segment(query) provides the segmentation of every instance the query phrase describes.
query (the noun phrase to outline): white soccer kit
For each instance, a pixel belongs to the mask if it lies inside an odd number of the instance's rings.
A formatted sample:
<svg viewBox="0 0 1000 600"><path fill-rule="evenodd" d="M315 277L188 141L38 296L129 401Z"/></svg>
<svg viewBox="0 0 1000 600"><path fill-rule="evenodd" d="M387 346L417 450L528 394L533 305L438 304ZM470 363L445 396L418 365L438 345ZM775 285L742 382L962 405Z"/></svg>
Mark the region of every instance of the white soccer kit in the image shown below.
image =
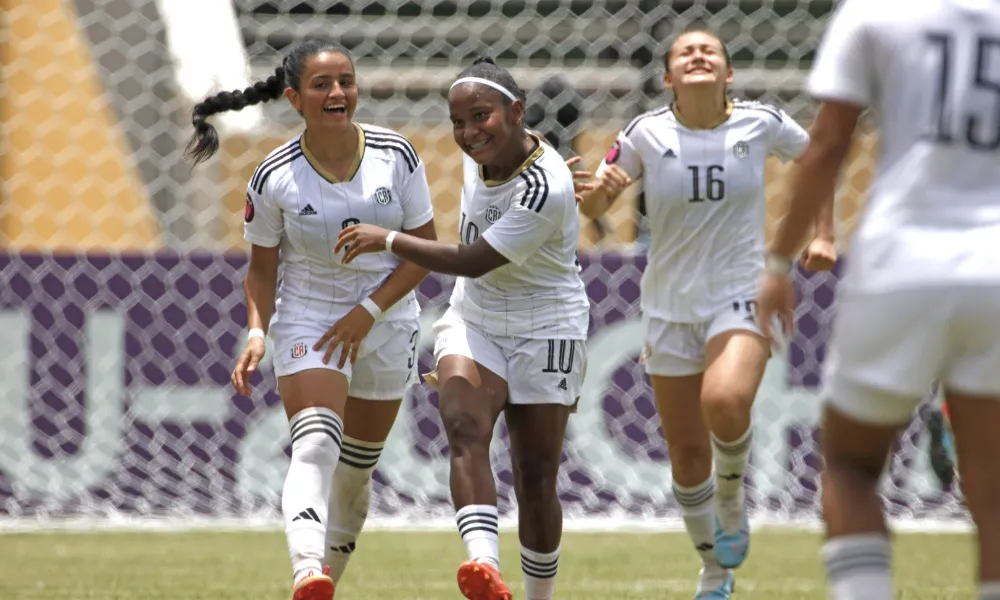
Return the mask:
<svg viewBox="0 0 1000 600"><path fill-rule="evenodd" d="M477 279L458 278L450 300L450 308L435 325L435 360L454 354L468 357L507 380L511 404L554 403L572 405L579 395L585 371L590 306L577 259L579 224L572 174L558 153L536 137L539 147L511 177L504 181L486 181L473 159L463 155L464 179L461 202L460 231L461 244L473 244L480 236L511 262Z"/></svg>
<svg viewBox="0 0 1000 600"><path fill-rule="evenodd" d="M880 129L880 153L870 197L851 244L847 271L838 291L838 312L827 367L828 396L843 410L865 421L903 423L934 380L940 378L947 388L974 394L1000 395L1000 215L1000 2L993 0L848 0L838 9L825 34L807 87L814 98L872 107Z"/></svg>
<svg viewBox="0 0 1000 600"><path fill-rule="evenodd" d="M250 180L246 198L245 239L257 246L280 247L282 276L268 333L274 342L274 368L278 377L315 368L339 370L349 378L351 396L375 400L401 398L407 385L414 382L419 308L414 292L401 299L375 323L360 348L357 362L338 369L339 349L328 366L322 363L323 351L313 351L313 345L335 323L373 293L402 261L389 251L359 256L347 266L341 263L345 250L333 252L340 231L353 224L369 223L391 230L410 230L426 224L434 217L424 167L411 144L402 136L390 130L369 125L358 125L359 137L358 152L350 177L342 182L326 172L310 154L299 135L274 151L261 163Z"/></svg>
<svg viewBox="0 0 1000 600"><path fill-rule="evenodd" d="M598 176L612 163L625 171L634 180L643 179L650 234L647 265L641 280L641 306L647 334L644 356L647 370L651 375L682 376L704 371L705 343L725 331L742 329L759 333L753 303L765 253L766 200L765 195L765 160L772 154L786 161L800 156L808 142L808 133L784 112L767 104L735 100L727 119L713 129L692 129L686 126L669 105L639 116L624 129L598 169Z"/></svg>

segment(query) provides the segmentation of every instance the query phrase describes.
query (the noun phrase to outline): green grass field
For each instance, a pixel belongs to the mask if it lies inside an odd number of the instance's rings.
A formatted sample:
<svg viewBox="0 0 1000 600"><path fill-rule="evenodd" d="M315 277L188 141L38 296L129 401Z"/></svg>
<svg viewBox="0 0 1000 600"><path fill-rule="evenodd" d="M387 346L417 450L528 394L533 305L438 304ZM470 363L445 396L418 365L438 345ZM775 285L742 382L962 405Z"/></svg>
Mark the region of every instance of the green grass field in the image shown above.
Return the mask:
<svg viewBox="0 0 1000 600"><path fill-rule="evenodd" d="M0 535L0 599L7 600L190 600L288 600L291 573L282 533L192 533L57 533ZM556 598L563 600L654 599L658 600L691 599L698 562L684 534L569 534L565 535ZM454 583L455 569L465 554L457 533L372 532L365 533L337 594L337 600L429 600L462 599ZM755 533L751 557L738 574L736 599L826 599L823 575L818 557L818 534L768 530ZM974 597L972 539L969 535L912 534L896 536L897 598L937 600ZM501 534L503 570L517 598L523 598L516 534L506 531Z"/></svg>

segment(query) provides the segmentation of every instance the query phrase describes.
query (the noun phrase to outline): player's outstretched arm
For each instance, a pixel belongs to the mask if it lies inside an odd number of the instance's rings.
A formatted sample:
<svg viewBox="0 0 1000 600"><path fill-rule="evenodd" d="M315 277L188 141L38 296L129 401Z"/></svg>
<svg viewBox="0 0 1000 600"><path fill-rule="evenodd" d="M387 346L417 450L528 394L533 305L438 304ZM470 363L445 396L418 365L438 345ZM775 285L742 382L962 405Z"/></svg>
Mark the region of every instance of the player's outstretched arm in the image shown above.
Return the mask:
<svg viewBox="0 0 1000 600"><path fill-rule="evenodd" d="M257 330L265 334L272 314L277 287L279 252L278 246L267 247L254 244L251 248L250 258L247 273L244 280L244 287L247 311L247 327L249 331ZM241 354L231 375L231 381L238 394L249 395L251 391L249 381L249 377L256 369L264 355L265 347L263 335L249 337L246 347Z"/></svg>
<svg viewBox="0 0 1000 600"><path fill-rule="evenodd" d="M409 261L404 261L387 277L380 287L372 293L371 298L382 310L386 311L417 287L431 271L426 268ZM433 220L411 230L403 230L404 234L426 240L437 241L435 224Z"/></svg>
<svg viewBox="0 0 1000 600"><path fill-rule="evenodd" d="M633 183L632 178L622 169L616 165L607 165L601 171L593 183L591 190L581 193L580 212L591 219L597 219L605 214L625 189Z"/></svg>
<svg viewBox="0 0 1000 600"><path fill-rule="evenodd" d="M406 260L437 273L473 278L477 278L497 268L507 264L509 260L493 248L482 238L470 245L462 245L420 238L410 234L393 232L368 224L359 224L343 229L340 234L334 252L347 248L342 261L345 265L361 254L383 251L389 251Z"/></svg>

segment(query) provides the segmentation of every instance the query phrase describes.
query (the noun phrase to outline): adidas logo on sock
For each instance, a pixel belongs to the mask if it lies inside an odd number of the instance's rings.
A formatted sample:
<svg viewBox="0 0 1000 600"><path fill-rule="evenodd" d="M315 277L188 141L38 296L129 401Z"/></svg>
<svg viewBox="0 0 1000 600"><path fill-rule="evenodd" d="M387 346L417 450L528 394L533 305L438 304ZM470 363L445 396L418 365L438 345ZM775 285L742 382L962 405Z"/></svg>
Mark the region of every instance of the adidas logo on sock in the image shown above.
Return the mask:
<svg viewBox="0 0 1000 600"><path fill-rule="evenodd" d="M292 519L292 521L305 520L312 520L317 522L321 522L317 514L313 508L307 508Z"/></svg>
<svg viewBox="0 0 1000 600"><path fill-rule="evenodd" d="M299 216L303 216L316 215L317 213L311 205L312 204L308 204L298 212Z"/></svg>

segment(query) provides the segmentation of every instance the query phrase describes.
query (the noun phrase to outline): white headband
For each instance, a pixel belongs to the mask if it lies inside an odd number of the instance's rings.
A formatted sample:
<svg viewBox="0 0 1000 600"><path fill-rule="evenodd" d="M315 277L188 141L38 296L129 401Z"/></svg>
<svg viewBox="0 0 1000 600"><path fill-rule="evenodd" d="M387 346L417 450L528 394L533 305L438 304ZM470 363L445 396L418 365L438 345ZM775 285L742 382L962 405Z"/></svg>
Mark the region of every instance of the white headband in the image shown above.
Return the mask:
<svg viewBox="0 0 1000 600"><path fill-rule="evenodd" d="M501 85L487 79L476 77L462 77L455 81L452 85L450 89L458 85L465 83L476 83L488 86L500 92L512 101L518 101L519 99L511 92Z"/></svg>

